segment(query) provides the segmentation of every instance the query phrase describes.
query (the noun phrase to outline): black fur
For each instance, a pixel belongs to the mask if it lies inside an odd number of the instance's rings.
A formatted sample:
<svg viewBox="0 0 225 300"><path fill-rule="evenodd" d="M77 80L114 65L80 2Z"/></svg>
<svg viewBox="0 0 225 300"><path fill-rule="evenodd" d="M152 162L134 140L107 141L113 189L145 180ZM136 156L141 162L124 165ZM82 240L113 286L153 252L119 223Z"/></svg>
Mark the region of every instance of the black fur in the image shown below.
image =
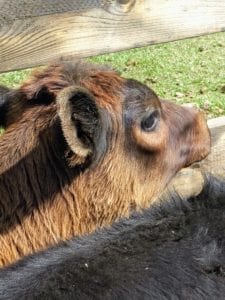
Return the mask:
<svg viewBox="0 0 225 300"><path fill-rule="evenodd" d="M0 126L5 126L6 120L6 116L8 108L8 96L10 93L10 89L4 86L1 86L0 84Z"/></svg>
<svg viewBox="0 0 225 300"><path fill-rule="evenodd" d="M57 247L24 259L18 263L0 272L0 299L88 299L211 299L224 299L225 295L225 184L214 179L206 187L204 191L198 198L183 200L172 196L170 200L163 201L147 210L142 214L137 214L126 220L122 220L109 229L101 230L89 236L79 238Z"/></svg>
<svg viewBox="0 0 225 300"><path fill-rule="evenodd" d="M73 114L71 117L73 121L76 128L78 137L95 155L92 159L97 161L105 152L107 147L106 142L106 132L110 127L108 122L106 122L106 117L107 113L102 109L98 108L94 100L94 96L87 92L80 90L75 93L71 99L69 99L72 109L71 109Z"/></svg>

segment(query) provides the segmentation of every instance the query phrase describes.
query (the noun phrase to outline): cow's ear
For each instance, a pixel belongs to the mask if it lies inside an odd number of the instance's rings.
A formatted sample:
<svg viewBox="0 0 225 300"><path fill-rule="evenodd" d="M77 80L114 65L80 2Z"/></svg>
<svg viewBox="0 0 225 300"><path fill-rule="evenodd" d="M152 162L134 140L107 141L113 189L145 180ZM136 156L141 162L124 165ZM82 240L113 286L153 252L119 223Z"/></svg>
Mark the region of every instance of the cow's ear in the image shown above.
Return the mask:
<svg viewBox="0 0 225 300"><path fill-rule="evenodd" d="M5 127L7 122L7 113L10 102L11 89L8 88L4 86L0 86L0 125L1 127Z"/></svg>
<svg viewBox="0 0 225 300"><path fill-rule="evenodd" d="M94 96L86 89L82 87L77 86L73 86L64 89L59 93L56 100L58 108L58 113L60 118L62 130L67 143L72 151L72 152L85 161L86 158L91 156L95 154L95 158L99 157L104 147L100 146L105 144L105 137L103 127L103 118L102 111L97 107Z"/></svg>

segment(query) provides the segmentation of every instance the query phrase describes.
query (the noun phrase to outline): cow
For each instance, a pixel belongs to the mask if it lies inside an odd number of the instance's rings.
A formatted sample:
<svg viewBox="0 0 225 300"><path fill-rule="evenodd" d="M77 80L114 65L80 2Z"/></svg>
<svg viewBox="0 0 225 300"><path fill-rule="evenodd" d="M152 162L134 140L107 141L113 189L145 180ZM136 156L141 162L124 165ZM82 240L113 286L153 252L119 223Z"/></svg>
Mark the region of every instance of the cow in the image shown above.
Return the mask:
<svg viewBox="0 0 225 300"><path fill-rule="evenodd" d="M196 197L185 199L181 199L175 194L164 200L155 202L142 213L136 213L128 219L123 219L108 228L101 229L91 234L60 244L55 247L25 258L15 264L0 271L0 300L47 299L94 299L98 300L103 299L197 299L224 299L225 291L225 183L212 178L206 185L202 194Z"/></svg>
<svg viewBox="0 0 225 300"><path fill-rule="evenodd" d="M80 62L61 62L51 64L35 72L26 82L16 89L1 88L0 126L6 128L0 140L0 265L4 266L26 255L77 235L89 233L100 227L109 225L121 216L129 216L134 210L138 211L150 205L156 200L170 180L180 169L206 157L210 150L210 135L204 116L194 109L182 107L168 101L160 99L151 89L135 80L122 78L119 74L108 67Z"/></svg>

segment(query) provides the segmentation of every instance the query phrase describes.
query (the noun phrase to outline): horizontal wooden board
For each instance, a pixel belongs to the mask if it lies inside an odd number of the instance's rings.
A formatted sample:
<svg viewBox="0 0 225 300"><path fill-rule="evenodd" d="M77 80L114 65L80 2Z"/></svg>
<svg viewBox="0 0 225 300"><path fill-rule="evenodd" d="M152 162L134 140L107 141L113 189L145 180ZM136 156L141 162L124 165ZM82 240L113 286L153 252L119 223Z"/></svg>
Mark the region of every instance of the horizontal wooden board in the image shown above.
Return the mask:
<svg viewBox="0 0 225 300"><path fill-rule="evenodd" d="M172 181L163 195L162 198L166 197L175 190L182 198L185 198L198 195L202 190L204 186L205 180L205 175L210 174L217 178L221 180L225 180L225 117L219 117L208 121L208 125L211 133L212 147L210 155L206 159L187 168L181 170Z"/></svg>
<svg viewBox="0 0 225 300"><path fill-rule="evenodd" d="M100 8L104 6L104 2L105 3L110 1L94 0L63 0L65 1L59 0L4 0L0 0L0 27L6 24L19 19L25 19L25 18L41 16L69 12L83 12L95 8Z"/></svg>
<svg viewBox="0 0 225 300"><path fill-rule="evenodd" d="M66 0L62 1L58 0L0 0L0 72L41 65L51 60L62 58L68 59L84 57L152 44L181 39L225 30L225 0L219 0L110 0L90 0L84 1Z"/></svg>

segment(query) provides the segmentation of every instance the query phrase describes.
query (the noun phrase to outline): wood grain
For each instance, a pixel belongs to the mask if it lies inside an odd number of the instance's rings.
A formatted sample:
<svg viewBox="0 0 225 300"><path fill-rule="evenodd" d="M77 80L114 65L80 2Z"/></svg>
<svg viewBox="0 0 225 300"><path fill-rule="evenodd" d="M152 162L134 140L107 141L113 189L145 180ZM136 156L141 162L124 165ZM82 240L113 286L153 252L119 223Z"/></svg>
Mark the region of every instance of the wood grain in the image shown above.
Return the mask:
<svg viewBox="0 0 225 300"><path fill-rule="evenodd" d="M225 30L225 0L219 0L145 0L108 0L78 1L72 0L56 1L32 0L0 0L0 72L41 65L49 61L63 57L67 59L84 57L131 48L196 36Z"/></svg>
<svg viewBox="0 0 225 300"><path fill-rule="evenodd" d="M199 194L202 190L204 186L205 180L205 175L210 174L222 180L225 180L225 117L219 117L208 121L208 125L210 129L212 142L212 146L210 155L204 160L198 163L194 164L188 168L182 169L171 182L161 198L165 198L175 190L182 198L187 198L191 196L195 196Z"/></svg>

